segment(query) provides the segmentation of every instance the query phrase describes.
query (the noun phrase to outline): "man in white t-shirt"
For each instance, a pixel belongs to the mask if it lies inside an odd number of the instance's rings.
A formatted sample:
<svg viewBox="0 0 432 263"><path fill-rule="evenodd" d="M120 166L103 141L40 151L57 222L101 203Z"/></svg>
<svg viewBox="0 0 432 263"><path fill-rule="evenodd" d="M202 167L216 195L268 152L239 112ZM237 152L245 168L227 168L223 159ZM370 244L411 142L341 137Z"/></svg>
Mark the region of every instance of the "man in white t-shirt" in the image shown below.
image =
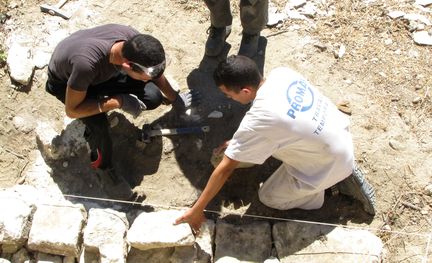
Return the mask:
<svg viewBox="0 0 432 263"><path fill-rule="evenodd" d="M367 213L374 214L374 192L361 173L355 166L352 137L349 131L349 120L328 98L324 96L299 74L288 68L278 68L273 70L265 81L262 77L254 61L244 56L229 56L227 60L220 63L214 74L215 83L226 96L243 104L253 103L244 117L239 127L227 145L223 159L215 169L197 202L181 217L177 219L176 223L188 222L194 230L198 231L204 218L203 210L221 188L240 162L261 164L271 156L281 161L281 165L262 186L259 191L259 200L269 207L282 210L297 208L309 210L319 208L324 204L324 190L344 180L344 190L348 190L349 194L362 202Z"/></svg>

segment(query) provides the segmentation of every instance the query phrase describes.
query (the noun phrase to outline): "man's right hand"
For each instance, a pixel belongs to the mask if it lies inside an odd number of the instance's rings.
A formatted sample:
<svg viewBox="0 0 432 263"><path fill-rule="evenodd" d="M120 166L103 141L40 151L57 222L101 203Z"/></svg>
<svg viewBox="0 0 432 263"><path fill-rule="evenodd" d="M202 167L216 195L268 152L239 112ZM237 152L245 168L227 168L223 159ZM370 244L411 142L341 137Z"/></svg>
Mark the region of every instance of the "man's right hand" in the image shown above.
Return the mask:
<svg viewBox="0 0 432 263"><path fill-rule="evenodd" d="M184 213L181 217L177 218L174 224L188 223L192 229L193 233L196 235L198 235L202 224L206 219L202 210L195 210L194 208L190 208L189 210Z"/></svg>
<svg viewBox="0 0 432 263"><path fill-rule="evenodd" d="M124 111L129 113L130 114L135 118L143 111L147 108L145 104L135 95L131 94L121 94L122 103L120 108Z"/></svg>

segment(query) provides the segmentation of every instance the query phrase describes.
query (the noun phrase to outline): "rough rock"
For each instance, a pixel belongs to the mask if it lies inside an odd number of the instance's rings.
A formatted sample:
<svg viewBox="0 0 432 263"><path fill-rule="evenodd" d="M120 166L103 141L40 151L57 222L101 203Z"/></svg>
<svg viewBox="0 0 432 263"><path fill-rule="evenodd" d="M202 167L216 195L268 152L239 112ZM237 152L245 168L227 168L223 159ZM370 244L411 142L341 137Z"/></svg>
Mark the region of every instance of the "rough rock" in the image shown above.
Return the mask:
<svg viewBox="0 0 432 263"><path fill-rule="evenodd" d="M418 31L413 33L413 39L416 44L423 45L432 45L432 36L426 31Z"/></svg>
<svg viewBox="0 0 432 263"><path fill-rule="evenodd" d="M30 82L33 75L33 71L34 69L31 56L31 52L30 48L23 45L17 41L14 41L11 46L8 52L7 63L9 70L11 78L19 83L23 85L28 85Z"/></svg>
<svg viewBox="0 0 432 263"><path fill-rule="evenodd" d="M76 155L80 149L87 147L87 144L83 136L85 128L84 124L80 120L70 121L66 118L65 123L66 126L60 134L55 131L51 124L43 122L38 123L36 130L36 136L38 147L44 157L49 160L56 160Z"/></svg>

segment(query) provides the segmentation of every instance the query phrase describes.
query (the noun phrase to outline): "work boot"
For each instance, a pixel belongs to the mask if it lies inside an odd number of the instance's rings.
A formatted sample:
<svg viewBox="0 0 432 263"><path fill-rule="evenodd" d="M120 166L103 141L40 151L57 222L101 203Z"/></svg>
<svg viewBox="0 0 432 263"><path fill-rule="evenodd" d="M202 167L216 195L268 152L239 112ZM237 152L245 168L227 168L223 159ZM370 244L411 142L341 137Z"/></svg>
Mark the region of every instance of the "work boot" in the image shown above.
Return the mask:
<svg viewBox="0 0 432 263"><path fill-rule="evenodd" d="M212 26L211 25L207 31L208 35L209 34L205 47L205 55L210 57L217 56L221 53L224 47L226 38L228 37L231 31L231 26L230 26L219 28Z"/></svg>
<svg viewBox="0 0 432 263"><path fill-rule="evenodd" d="M255 56L258 50L258 44L260 35L259 33L255 34L249 34L243 33L241 42L238 54L239 55L248 56L246 57L252 58Z"/></svg>
<svg viewBox="0 0 432 263"><path fill-rule="evenodd" d="M356 164L351 175L342 181L337 184L336 185L340 193L351 197L361 202L365 211L371 215L375 215L375 192L371 185L367 182L365 177L363 173Z"/></svg>
<svg viewBox="0 0 432 263"><path fill-rule="evenodd" d="M100 167L102 163L102 157L101 153L99 149L94 149L96 150L91 150L90 154L91 166L94 169L100 168Z"/></svg>

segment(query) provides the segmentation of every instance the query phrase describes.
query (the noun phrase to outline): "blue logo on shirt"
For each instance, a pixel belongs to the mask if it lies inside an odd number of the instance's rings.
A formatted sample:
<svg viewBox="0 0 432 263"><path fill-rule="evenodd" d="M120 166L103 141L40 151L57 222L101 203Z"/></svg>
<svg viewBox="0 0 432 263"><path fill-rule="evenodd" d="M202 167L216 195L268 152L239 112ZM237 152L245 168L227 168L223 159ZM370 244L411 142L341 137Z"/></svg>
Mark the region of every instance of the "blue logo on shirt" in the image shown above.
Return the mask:
<svg viewBox="0 0 432 263"><path fill-rule="evenodd" d="M287 113L288 116L295 120L297 113L302 112L308 111L313 106L314 102L314 94L312 90L308 84L303 80L298 80L300 81L295 81L290 84L286 92L287 99L290 107Z"/></svg>

